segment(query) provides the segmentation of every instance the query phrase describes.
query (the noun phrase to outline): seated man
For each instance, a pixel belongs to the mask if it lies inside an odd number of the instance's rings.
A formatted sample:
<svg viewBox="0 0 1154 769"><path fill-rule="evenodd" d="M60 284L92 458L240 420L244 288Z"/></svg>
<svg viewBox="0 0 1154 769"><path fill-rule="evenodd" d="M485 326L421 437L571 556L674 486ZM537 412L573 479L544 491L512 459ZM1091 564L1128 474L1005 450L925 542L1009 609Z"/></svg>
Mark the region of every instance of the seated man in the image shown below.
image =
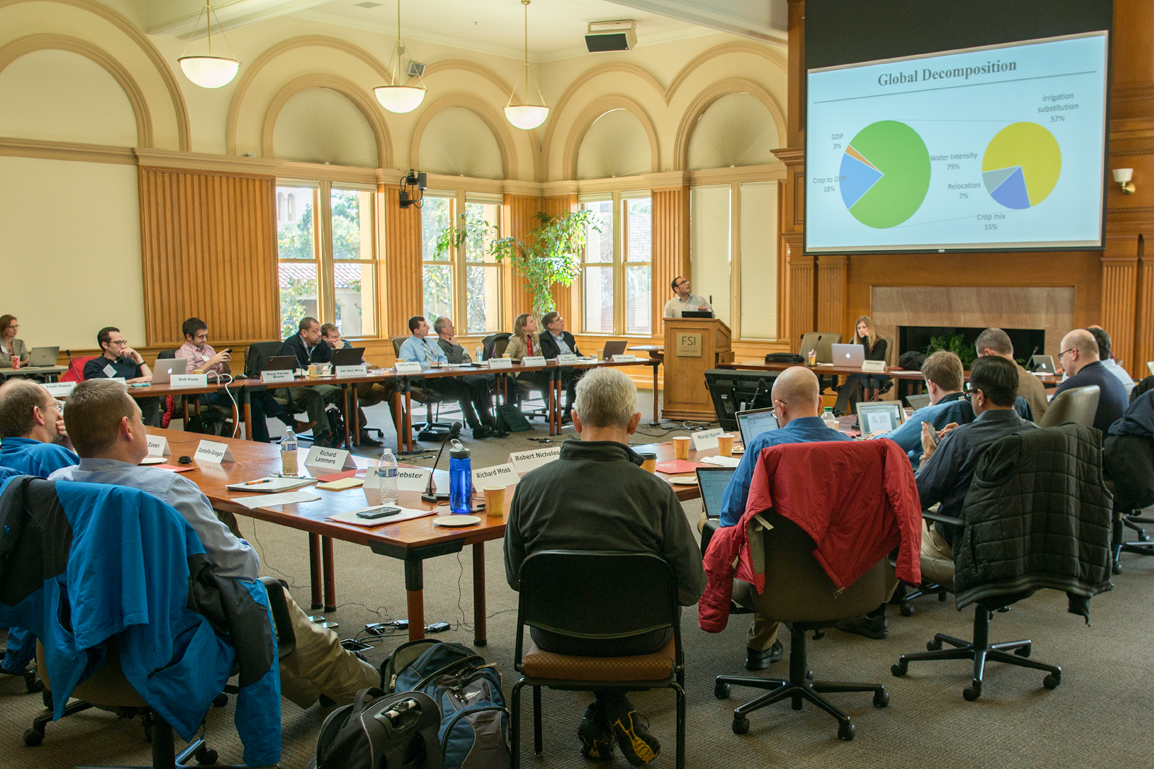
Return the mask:
<svg viewBox="0 0 1154 769"><path fill-rule="evenodd" d="M313 430L315 444L322 446L339 446L344 440L344 435L335 435L325 407L329 404L336 404L342 393L340 386L320 384L315 386L282 388L275 390L275 398L286 401L289 411L305 410L310 420L303 428ZM331 362L332 348L321 340L321 325L315 318L306 316L298 323L298 333L284 341L278 356L295 356L299 368L307 370L311 364Z"/></svg>
<svg viewBox="0 0 1154 769"><path fill-rule="evenodd" d="M887 433L873 434L872 438L886 438L892 440L905 450L915 468L919 465L922 455L921 435L923 422L929 423L939 431L952 422L962 423L973 419L962 417L956 404L967 397L962 391L964 373L961 360L955 353L939 350L926 358L921 368L930 396L930 405L918 409L897 428Z"/></svg>
<svg viewBox="0 0 1154 769"><path fill-rule="evenodd" d="M247 542L235 536L217 517L201 489L179 474L137 465L148 453L147 437L138 408L122 386L115 383L93 381L80 384L73 390L65 407L65 422L81 460L78 466L57 471L48 479L129 486L149 493L175 508L194 528L218 575L253 580L259 576L259 557ZM360 689L380 685L380 673L371 665L343 649L335 633L309 621L307 615L289 598L288 602L296 643L294 651L280 661L281 693L304 709L311 706L322 694L340 703L351 703Z"/></svg>
<svg viewBox="0 0 1154 769"><path fill-rule="evenodd" d="M1032 420L1038 423L1042 419L1048 404L1045 388L1039 378L1015 362L1018 369L1019 383L1017 395L1025 400L1029 406ZM999 328L987 328L980 334L975 343L978 356L996 355L1014 361L1014 350L1012 342L1006 332ZM1018 413L1022 414L1021 408Z"/></svg>
<svg viewBox="0 0 1154 769"><path fill-rule="evenodd" d="M940 514L959 518L979 459L990 445L1005 436L1036 428L1035 424L1023 419L1014 408L1018 390L1018 367L1014 362L999 356L984 356L975 360L971 370L968 395L977 418L973 422L944 431L939 444L931 434L925 436L923 465L915 477L923 511L940 502ZM921 561L923 580L929 582L950 582L953 574L953 539L957 532L956 527L936 523L922 534Z"/></svg>
<svg viewBox="0 0 1154 769"><path fill-rule="evenodd" d="M626 375L617 369L595 369L578 384L573 420L581 441L564 441L558 461L527 473L519 483L509 508L504 549L507 582L516 591L522 562L535 551L557 549L654 553L666 560L676 574L679 604L687 607L696 603L704 591L705 579L700 552L677 497L668 484L640 467L643 459L629 447L629 436L634 433L642 416L636 406L636 388ZM589 706L577 730L584 754L591 758L610 759L614 736L628 762L639 767L655 758L660 748L626 697L614 691L596 692L596 701ZM532 628L532 640L543 650L582 656L615 656L652 653L665 646L672 634L671 628L620 641L595 641L556 635Z"/></svg>
<svg viewBox="0 0 1154 769"><path fill-rule="evenodd" d="M357 383L358 420L360 433L356 442L363 446L380 447L382 443L372 438L367 431L367 418L363 409L384 402L391 403L396 390L392 383L376 382ZM326 344L333 350L351 348L352 344L346 340L342 340L339 330L335 324L328 323L321 325L321 335Z"/></svg>
<svg viewBox="0 0 1154 769"><path fill-rule="evenodd" d="M1093 425L1105 436L1111 424L1122 416L1128 403L1126 388L1118 377L1113 374L1101 363L1098 343L1088 330L1078 329L1068 333L1062 340L1059 361L1069 378L1062 382L1055 392L1055 396L1071 389L1093 385L1098 385L1100 389L1098 405Z"/></svg>
<svg viewBox="0 0 1154 769"><path fill-rule="evenodd" d="M1112 342L1108 333L1099 326L1093 325L1085 329L1094 336L1099 348L1099 359L1103 366L1120 380L1129 395L1135 386L1135 382L1127 371L1115 361L1112 355ZM1063 381L1069 376L1064 374Z"/></svg>
<svg viewBox="0 0 1154 769"><path fill-rule="evenodd" d="M475 438L482 439L499 432L492 416L487 383L483 393L479 388L467 386L459 377L427 378L422 386L445 397L458 401L463 415ZM448 363L448 357L436 342L428 337L430 328L424 316L413 316L407 321L411 336L401 344L399 355L400 360L431 365L442 365Z"/></svg>
<svg viewBox="0 0 1154 769"><path fill-rule="evenodd" d="M182 325L184 344L176 350L174 357L187 360L187 374L206 374L210 383L219 382L221 376L230 374L231 350L225 350L218 353L208 342L208 326L203 320L193 317L187 319ZM230 420L233 403L227 392L216 392L198 396L184 396L199 398L202 405L210 405L228 410ZM187 424L184 429L189 429Z"/></svg>
<svg viewBox="0 0 1154 769"><path fill-rule="evenodd" d="M540 335L541 354L548 360L556 359L560 354L581 355L572 334L565 330L563 317L556 310L542 316L542 323L546 332ZM576 384L583 374L582 370L567 368L562 373L562 383L566 392L566 398L563 421L567 421L575 399Z"/></svg>
<svg viewBox="0 0 1154 769"><path fill-rule="evenodd" d="M495 382L495 374L467 375L458 378L470 391L471 402L478 404L477 409L481 420L492 434L503 434L492 415L492 394ZM441 316L434 323L434 330L437 335L437 344L444 353L449 364L464 364L472 362L471 355L457 342L455 326L449 317Z"/></svg>
<svg viewBox="0 0 1154 769"><path fill-rule="evenodd" d="M98 344L102 351L101 356L88 361L83 368L83 377L85 381L96 378L124 378L128 384L146 384L151 382L152 372L139 353L126 345L127 341L116 327L104 327L98 333ZM159 427L161 423L160 397L140 398L139 404L144 414L145 423L150 426Z"/></svg>
<svg viewBox="0 0 1154 769"><path fill-rule="evenodd" d="M822 403L817 376L803 365L786 369L775 380L770 394L780 429L762 432L747 446L740 463L723 494L720 526L736 526L743 516L755 467L762 449L782 444L827 441L850 440L849 436L826 427L820 416L822 412ZM762 670L783 657L783 646L777 638L780 623L768 618L756 615L748 633L746 667L750 670Z"/></svg>

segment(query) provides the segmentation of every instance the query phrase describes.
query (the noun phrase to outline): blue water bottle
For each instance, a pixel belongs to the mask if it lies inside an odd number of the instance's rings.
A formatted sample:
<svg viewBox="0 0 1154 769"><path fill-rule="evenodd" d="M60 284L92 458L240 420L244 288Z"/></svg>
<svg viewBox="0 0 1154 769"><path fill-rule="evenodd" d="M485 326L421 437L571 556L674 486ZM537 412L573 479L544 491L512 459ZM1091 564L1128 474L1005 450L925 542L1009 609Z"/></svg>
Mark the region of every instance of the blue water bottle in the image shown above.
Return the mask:
<svg viewBox="0 0 1154 769"><path fill-rule="evenodd" d="M471 452L455 439L450 452L449 472L450 482L450 513L455 514L468 514L472 512Z"/></svg>

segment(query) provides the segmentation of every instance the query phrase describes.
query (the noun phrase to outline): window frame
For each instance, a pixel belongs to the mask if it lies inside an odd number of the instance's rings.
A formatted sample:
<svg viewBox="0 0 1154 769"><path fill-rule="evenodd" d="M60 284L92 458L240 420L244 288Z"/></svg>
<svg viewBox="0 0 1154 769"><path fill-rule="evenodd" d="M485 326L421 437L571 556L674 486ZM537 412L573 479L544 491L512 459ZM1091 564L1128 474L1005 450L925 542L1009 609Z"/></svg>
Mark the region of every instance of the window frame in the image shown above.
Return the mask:
<svg viewBox="0 0 1154 769"><path fill-rule="evenodd" d="M610 202L613 219L610 234L613 257L611 262L593 262L588 260L588 245L582 256L578 295L581 335L611 337L627 337L648 339L654 337L653 320L653 310L652 195L650 189L629 189L578 195L578 204L582 210L587 210L587 204ZM585 314L586 267L609 268L613 277L613 318L611 331L588 331ZM650 302L646 310L651 327L648 332L627 332L626 274L629 267L648 267L650 280ZM628 200L648 199L650 203L650 222L651 248L647 259L643 261L633 261L629 259L628 246Z"/></svg>

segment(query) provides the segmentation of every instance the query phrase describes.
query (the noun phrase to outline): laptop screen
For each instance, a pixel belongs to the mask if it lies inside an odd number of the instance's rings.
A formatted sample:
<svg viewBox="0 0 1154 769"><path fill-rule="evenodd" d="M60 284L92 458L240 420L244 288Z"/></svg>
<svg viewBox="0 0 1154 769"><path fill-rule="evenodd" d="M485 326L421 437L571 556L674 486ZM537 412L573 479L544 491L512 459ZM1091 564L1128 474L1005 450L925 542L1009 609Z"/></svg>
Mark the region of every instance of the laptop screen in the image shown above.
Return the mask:
<svg viewBox="0 0 1154 769"><path fill-rule="evenodd" d="M743 445L748 447L755 437L763 432L778 428L777 418L769 408L738 412L736 416L739 428L741 432Z"/></svg>
<svg viewBox="0 0 1154 769"><path fill-rule="evenodd" d="M715 519L720 517L724 492L735 471L735 468L698 468L697 473L704 511L709 518Z"/></svg>
<svg viewBox="0 0 1154 769"><path fill-rule="evenodd" d="M889 432L895 429L901 424L904 415L900 403L896 401L886 401L887 402L857 403L858 424L859 430L863 436L875 433Z"/></svg>

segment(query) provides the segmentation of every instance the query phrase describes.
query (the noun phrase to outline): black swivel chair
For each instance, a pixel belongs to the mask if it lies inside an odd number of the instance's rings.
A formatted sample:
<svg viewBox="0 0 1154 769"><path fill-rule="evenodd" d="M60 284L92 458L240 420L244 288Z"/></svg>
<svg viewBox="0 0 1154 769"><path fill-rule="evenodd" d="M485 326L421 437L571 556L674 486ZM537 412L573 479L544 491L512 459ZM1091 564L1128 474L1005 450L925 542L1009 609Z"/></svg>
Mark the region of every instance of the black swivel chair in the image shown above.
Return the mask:
<svg viewBox="0 0 1154 769"><path fill-rule="evenodd" d="M440 421L440 407L442 403L454 403L451 399L445 398L431 388L423 386L425 380L418 380L410 384L410 395L412 400L425 405L426 409L426 417L425 422L417 427L416 439L423 441L442 441L448 434L451 427L450 423ZM400 349L403 342L410 337L392 337L391 341L393 346L395 359L400 361Z"/></svg>
<svg viewBox="0 0 1154 769"><path fill-rule="evenodd" d="M524 559L519 574L519 599L514 664L521 677L512 689L511 748L513 769L520 767L521 688L533 686L535 754L543 752L541 688L581 691L615 689L635 691L661 687L674 689L677 700L677 769L684 769L686 706L684 687L684 662L675 576L669 564L655 554L581 551L540 551ZM524 648L525 625L558 634L588 639L615 640L672 627L672 639L660 650L651 654L619 657L580 657L542 651L532 641L527 652Z"/></svg>

